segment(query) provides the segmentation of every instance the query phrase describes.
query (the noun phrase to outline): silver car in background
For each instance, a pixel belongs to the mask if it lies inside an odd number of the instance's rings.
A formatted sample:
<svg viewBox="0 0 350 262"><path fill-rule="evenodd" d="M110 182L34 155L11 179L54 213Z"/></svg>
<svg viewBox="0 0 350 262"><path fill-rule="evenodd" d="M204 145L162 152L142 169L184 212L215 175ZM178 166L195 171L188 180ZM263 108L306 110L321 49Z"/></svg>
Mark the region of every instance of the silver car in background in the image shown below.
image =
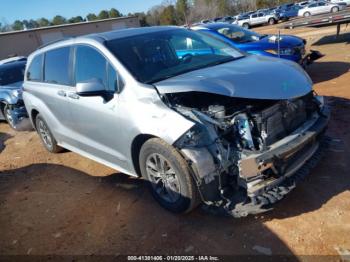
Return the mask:
<svg viewBox="0 0 350 262"><path fill-rule="evenodd" d="M314 95L311 80L299 65L285 60L244 54L221 41L186 29L174 27L151 27L147 28L128 29L79 37L54 43L41 48L29 56L24 85L24 100L33 124L48 151L57 153L65 148L135 177L143 177L148 183L155 199L164 207L174 212L188 212L201 203L236 217L262 212L271 208L271 204L279 200L293 188L300 171L314 163L322 136L327 126L329 115L322 98Z"/></svg>
<svg viewBox="0 0 350 262"><path fill-rule="evenodd" d="M346 3L345 5L327 2L325 1L317 1L319 2L314 2L299 10L298 15L298 16L307 17L311 16L312 15L317 15L327 13L335 13L346 8Z"/></svg>

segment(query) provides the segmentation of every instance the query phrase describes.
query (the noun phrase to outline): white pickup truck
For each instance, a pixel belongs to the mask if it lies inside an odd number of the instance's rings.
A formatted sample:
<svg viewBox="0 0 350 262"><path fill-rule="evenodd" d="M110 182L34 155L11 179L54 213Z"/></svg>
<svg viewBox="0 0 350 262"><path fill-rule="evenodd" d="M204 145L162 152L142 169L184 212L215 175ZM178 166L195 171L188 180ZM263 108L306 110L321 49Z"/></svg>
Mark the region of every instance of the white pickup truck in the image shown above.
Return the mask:
<svg viewBox="0 0 350 262"><path fill-rule="evenodd" d="M268 14L261 12L256 12L258 13L254 13L247 16L244 16L234 22L234 23L239 25L247 29L253 26L265 24L269 24L272 25L278 22L279 19L278 18L275 13L274 15L273 13Z"/></svg>

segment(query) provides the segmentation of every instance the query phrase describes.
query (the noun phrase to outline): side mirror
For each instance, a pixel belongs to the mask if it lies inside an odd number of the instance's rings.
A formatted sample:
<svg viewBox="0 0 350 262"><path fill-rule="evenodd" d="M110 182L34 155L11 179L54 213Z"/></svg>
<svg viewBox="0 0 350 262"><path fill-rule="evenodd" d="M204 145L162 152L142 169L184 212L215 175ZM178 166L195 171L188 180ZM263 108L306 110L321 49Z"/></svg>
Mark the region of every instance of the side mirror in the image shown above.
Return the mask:
<svg viewBox="0 0 350 262"><path fill-rule="evenodd" d="M86 82L80 82L76 84L76 93L80 96L84 97L93 96L102 96L105 100L109 100L113 98L113 93L109 91L106 90L104 85L100 79L93 79Z"/></svg>

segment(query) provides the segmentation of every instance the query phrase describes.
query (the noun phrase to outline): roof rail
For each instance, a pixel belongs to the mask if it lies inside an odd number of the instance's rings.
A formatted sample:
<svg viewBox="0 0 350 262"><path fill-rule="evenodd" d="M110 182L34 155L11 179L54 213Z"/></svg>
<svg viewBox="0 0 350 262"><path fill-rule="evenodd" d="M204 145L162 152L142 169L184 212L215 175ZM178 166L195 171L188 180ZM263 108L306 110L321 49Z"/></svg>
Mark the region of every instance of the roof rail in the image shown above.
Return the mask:
<svg viewBox="0 0 350 262"><path fill-rule="evenodd" d="M49 45L62 41L74 38L75 37L65 37L55 40L49 42L38 47L36 50L39 50Z"/></svg>

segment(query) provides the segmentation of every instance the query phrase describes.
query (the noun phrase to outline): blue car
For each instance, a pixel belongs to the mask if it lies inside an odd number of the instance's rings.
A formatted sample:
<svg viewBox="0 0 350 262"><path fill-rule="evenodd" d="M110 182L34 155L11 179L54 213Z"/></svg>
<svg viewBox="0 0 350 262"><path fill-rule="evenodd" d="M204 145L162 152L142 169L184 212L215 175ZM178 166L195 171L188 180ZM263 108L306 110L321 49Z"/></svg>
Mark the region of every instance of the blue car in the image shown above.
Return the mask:
<svg viewBox="0 0 350 262"><path fill-rule="evenodd" d="M298 13L301 8L300 6L296 5L282 5L284 6L280 6L276 11L278 14L280 19L284 21L286 21L290 19L290 18L297 17L298 15Z"/></svg>
<svg viewBox="0 0 350 262"><path fill-rule="evenodd" d="M199 25L192 28L191 29L205 34L214 36L229 44L234 47L251 54L253 54L274 57L278 57L296 62L304 66L323 56L316 51L313 51L307 55L305 49L306 40L295 36L285 35L281 35L279 40L277 35L262 35L247 29L245 29L237 25L220 23L214 23L212 24Z"/></svg>

